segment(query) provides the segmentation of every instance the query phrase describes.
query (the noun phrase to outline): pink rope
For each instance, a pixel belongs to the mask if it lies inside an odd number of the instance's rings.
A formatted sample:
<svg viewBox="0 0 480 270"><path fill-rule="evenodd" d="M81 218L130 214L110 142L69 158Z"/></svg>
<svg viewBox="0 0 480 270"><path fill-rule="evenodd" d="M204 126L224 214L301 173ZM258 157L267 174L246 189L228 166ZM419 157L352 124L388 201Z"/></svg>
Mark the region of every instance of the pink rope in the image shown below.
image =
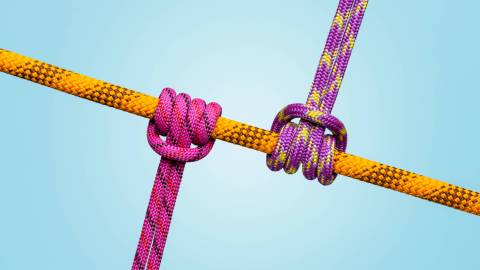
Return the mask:
<svg viewBox="0 0 480 270"><path fill-rule="evenodd" d="M210 136L221 113L221 106L213 102L207 105L202 99L195 99L191 100L190 96L184 93L177 95L173 89L166 88L161 92L155 114L154 119L150 120L147 130L147 139L153 150L162 156L156 175L132 267L133 270L148 269L159 270L163 254L177 196L181 182L183 172L186 162L199 160L206 156L213 146L214 141ZM199 147L190 149L192 143ZM166 141L161 140L161 136L166 136Z"/></svg>

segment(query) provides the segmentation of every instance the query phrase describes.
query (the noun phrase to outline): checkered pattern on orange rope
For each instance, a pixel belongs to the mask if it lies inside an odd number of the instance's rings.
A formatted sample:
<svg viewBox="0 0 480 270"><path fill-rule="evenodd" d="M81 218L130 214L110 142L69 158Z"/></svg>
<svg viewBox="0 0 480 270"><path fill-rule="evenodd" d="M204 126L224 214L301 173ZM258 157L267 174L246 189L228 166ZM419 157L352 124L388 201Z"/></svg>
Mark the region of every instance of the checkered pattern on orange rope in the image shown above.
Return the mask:
<svg viewBox="0 0 480 270"><path fill-rule="evenodd" d="M127 88L119 86L60 68L4 49L0 49L0 71L80 97L140 116L151 119L154 114L158 99ZM480 216L480 193L427 177L336 150L334 154L334 169L335 173L380 186L474 214ZM273 150L279 138L279 133L273 132L225 118L220 116L211 137L270 154Z"/></svg>

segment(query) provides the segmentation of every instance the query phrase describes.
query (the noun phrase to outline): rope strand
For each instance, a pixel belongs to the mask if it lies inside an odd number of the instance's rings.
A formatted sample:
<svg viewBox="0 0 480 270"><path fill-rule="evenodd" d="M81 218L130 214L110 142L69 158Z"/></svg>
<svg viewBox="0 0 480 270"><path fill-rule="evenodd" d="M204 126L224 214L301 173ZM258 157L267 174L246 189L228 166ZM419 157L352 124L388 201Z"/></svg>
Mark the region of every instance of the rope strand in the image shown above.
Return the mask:
<svg viewBox="0 0 480 270"><path fill-rule="evenodd" d="M0 71L15 76L70 94L124 111L149 119L153 118L158 99L154 97L126 88L63 69L4 49L0 49ZM459 187L417 174L396 168L390 174L382 167L389 166L380 163L339 151L334 151L334 162L333 169L335 173L407 194L480 216L480 193ZM273 151L279 137L278 133L259 128L222 117L220 117L212 133L212 138L218 139L269 154Z"/></svg>

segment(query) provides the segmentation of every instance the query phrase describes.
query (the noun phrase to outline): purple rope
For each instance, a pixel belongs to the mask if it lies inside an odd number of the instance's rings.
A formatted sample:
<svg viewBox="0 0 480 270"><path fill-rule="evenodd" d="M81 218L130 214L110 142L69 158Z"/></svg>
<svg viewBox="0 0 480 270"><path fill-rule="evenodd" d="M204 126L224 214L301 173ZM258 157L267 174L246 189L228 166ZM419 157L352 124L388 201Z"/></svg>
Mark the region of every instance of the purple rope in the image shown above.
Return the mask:
<svg viewBox="0 0 480 270"><path fill-rule="evenodd" d="M347 132L342 122L330 114L337 96L358 33L368 0L340 0L312 85L306 104L293 104L289 105L279 112L273 122L271 130L280 133L279 139L272 153L267 156L267 165L272 171L277 171L283 168L286 173L295 173L301 165L305 177L310 180L317 178L324 185L332 184L336 176L333 169L333 158L334 150L345 151L347 143ZM294 118L301 118L299 125L289 121ZM329 129L332 134L325 134L325 129Z"/></svg>
<svg viewBox="0 0 480 270"><path fill-rule="evenodd" d="M221 113L221 107L216 103L207 104L201 99L192 99L185 93L177 95L173 89L166 88L161 92L155 114L154 119L150 120L147 130L147 138L150 145L155 152L162 156L155 179L132 267L133 270L150 269L155 270L159 269L165 246L173 212L183 173L186 162L196 161L206 156L212 148L214 141L210 136ZM190 149L192 143L199 147ZM161 140L161 136L166 136L166 141Z"/></svg>

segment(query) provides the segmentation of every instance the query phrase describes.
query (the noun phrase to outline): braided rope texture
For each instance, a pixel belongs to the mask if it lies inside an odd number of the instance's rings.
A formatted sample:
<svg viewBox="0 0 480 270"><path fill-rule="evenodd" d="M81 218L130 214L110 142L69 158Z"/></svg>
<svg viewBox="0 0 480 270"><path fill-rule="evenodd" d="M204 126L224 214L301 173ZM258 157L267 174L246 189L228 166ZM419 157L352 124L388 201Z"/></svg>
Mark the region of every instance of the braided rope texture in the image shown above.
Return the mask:
<svg viewBox="0 0 480 270"><path fill-rule="evenodd" d="M335 117L331 113L343 79L368 2L368 0L340 0L327 39L307 100L306 104L290 104L275 117L271 130L280 133L279 140L272 153L267 156L267 165L272 171L277 171L283 168L286 173L295 173L301 165L304 177L310 180L317 178L322 185L330 185L335 179L337 174L333 171L334 149L345 152L347 144L347 133L342 122ZM300 118L299 124L289 121L294 118ZM334 134L325 134L326 128ZM281 119L287 117L286 121Z"/></svg>
<svg viewBox="0 0 480 270"><path fill-rule="evenodd" d="M424 176L356 156L338 151L335 151L334 166L335 171L341 171L342 175L397 191L467 212L480 216L480 193Z"/></svg>
<svg viewBox="0 0 480 270"><path fill-rule="evenodd" d="M0 71L12 75L28 80L83 98L150 119L154 114L158 99L129 89L98 80L51 65L4 49L0 49ZM428 200L480 216L480 193L451 185L413 173L398 169L386 170L386 165L342 152L334 151L334 172L346 176ZM234 121L220 116L211 137L270 154L278 140L280 134ZM458 205L464 201L468 207ZM458 193L467 195L461 199ZM386 175L380 170L383 166Z"/></svg>
<svg viewBox="0 0 480 270"><path fill-rule="evenodd" d="M115 85L89 77L60 68L31 58L0 49L0 70L15 76L40 84L83 98L115 108L151 119L154 113L159 99L119 86Z"/></svg>

